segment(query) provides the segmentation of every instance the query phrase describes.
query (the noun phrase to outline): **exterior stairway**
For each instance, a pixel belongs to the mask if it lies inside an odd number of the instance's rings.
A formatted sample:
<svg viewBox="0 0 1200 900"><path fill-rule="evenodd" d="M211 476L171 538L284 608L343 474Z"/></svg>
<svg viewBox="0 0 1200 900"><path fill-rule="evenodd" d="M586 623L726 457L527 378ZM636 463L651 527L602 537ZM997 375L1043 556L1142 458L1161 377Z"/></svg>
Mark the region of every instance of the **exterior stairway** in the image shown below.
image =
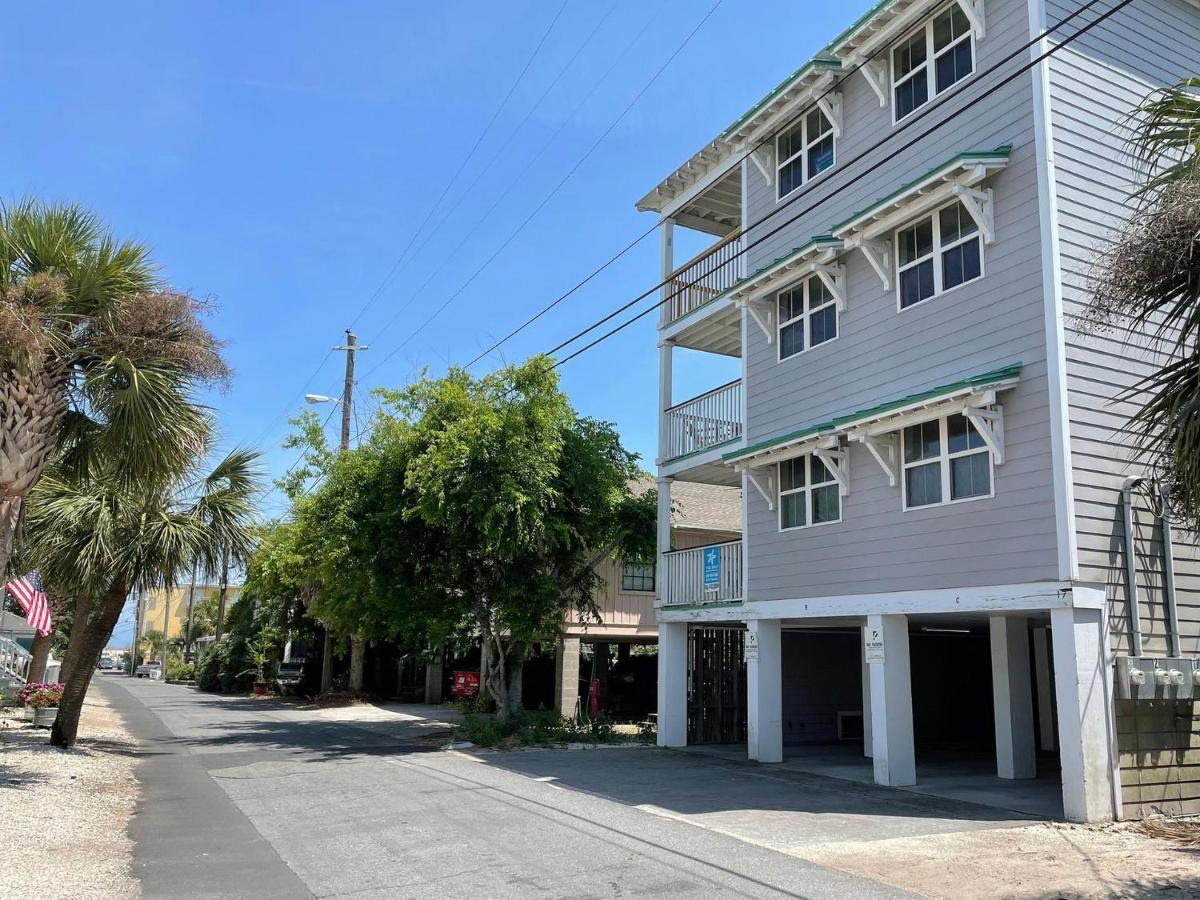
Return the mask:
<svg viewBox="0 0 1200 900"><path fill-rule="evenodd" d="M11 696L26 683L32 657L29 651L8 637L0 636L0 695Z"/></svg>

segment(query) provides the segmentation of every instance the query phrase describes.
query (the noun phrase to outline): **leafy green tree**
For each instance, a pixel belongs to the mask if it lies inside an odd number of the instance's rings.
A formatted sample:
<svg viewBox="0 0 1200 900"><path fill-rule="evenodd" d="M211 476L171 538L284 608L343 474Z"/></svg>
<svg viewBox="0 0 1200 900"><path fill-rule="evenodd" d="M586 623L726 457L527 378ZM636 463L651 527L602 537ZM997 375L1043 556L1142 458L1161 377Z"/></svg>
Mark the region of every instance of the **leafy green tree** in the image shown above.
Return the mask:
<svg viewBox="0 0 1200 900"><path fill-rule="evenodd" d="M164 659L164 637L162 631L155 629L149 629L140 637L140 648L145 658L158 658L160 661Z"/></svg>
<svg viewBox="0 0 1200 900"><path fill-rule="evenodd" d="M239 449L231 452L208 471L203 467L211 441L204 441L188 464L131 482L117 468L98 460L83 473L50 469L31 493L26 506L25 550L53 583L73 584L88 603L77 609L63 672L64 692L50 742L65 748L74 744L84 697L101 653L110 638L130 590L175 584L176 574L185 570L190 561L215 546L234 547L248 556L253 538L254 502L262 487L257 453Z"/></svg>
<svg viewBox="0 0 1200 900"><path fill-rule="evenodd" d="M1147 339L1151 347L1167 355L1167 363L1135 385L1128 395L1141 405L1130 423L1130 430L1147 459L1156 464L1176 506L1195 525L1200 527L1200 78L1190 78L1149 95L1135 115L1132 151L1141 169L1141 184L1135 195L1135 208L1114 242L1098 256L1092 276L1092 300L1081 321L1083 330L1104 331L1118 324Z"/></svg>

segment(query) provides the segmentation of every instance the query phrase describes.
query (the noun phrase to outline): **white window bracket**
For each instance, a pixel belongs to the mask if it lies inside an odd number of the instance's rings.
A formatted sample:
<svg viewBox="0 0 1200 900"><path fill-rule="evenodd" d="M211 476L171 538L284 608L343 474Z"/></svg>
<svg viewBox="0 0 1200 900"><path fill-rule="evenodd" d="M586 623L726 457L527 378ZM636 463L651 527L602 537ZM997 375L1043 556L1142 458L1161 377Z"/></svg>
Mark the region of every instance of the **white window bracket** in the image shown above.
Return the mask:
<svg viewBox="0 0 1200 900"><path fill-rule="evenodd" d="M839 486L841 497L849 494L849 478L848 455L844 449L838 448L819 448L813 451L813 455L822 462L833 476Z"/></svg>
<svg viewBox="0 0 1200 900"><path fill-rule="evenodd" d="M879 99L879 106L883 108L887 107L889 94L887 64L883 61L878 59L863 60L859 65L859 70Z"/></svg>
<svg viewBox="0 0 1200 900"><path fill-rule="evenodd" d="M1003 409L1000 405L993 408L986 409L975 407L967 407L963 408L963 414L978 432L991 451L995 465L1002 465L1004 461L1004 440Z"/></svg>
<svg viewBox="0 0 1200 900"><path fill-rule="evenodd" d="M982 40L986 35L984 11L984 0L958 0L958 4L971 25L977 40Z"/></svg>
<svg viewBox="0 0 1200 900"><path fill-rule="evenodd" d="M989 245L994 242L995 236L993 205L993 197L991 189L980 190L959 185L955 185L953 192L967 210L981 232L985 244Z"/></svg>
<svg viewBox="0 0 1200 900"><path fill-rule="evenodd" d="M767 503L769 511L775 511L775 497L774 478L768 471L765 475L765 485L763 475L756 474L754 469L747 468L745 471L750 481L759 492Z"/></svg>
<svg viewBox="0 0 1200 900"><path fill-rule="evenodd" d="M832 92L824 94L817 99L817 105L832 125L832 131L834 139L840 139L842 134L842 115L843 108L841 92Z"/></svg>
<svg viewBox="0 0 1200 900"><path fill-rule="evenodd" d="M895 487L898 482L898 464L897 442L895 433L880 436L866 435L857 436L856 440L864 445L886 475L890 486Z"/></svg>
<svg viewBox="0 0 1200 900"><path fill-rule="evenodd" d="M762 175L768 185L773 184L775 167L771 148L766 142L753 150L750 156L751 160Z"/></svg>
<svg viewBox="0 0 1200 900"><path fill-rule="evenodd" d="M751 317L763 332L767 339L768 344L774 344L775 335L772 312L768 309L763 309L758 306L762 302L761 298L757 300L745 301L744 305Z"/></svg>
<svg viewBox="0 0 1200 900"><path fill-rule="evenodd" d="M857 245L882 281L884 290L891 290L891 250L889 242L885 240L876 240L872 241L863 239Z"/></svg>
<svg viewBox="0 0 1200 900"><path fill-rule="evenodd" d="M845 273L844 266L832 264L815 264L812 268L836 300L836 307L839 312L844 312L846 304Z"/></svg>

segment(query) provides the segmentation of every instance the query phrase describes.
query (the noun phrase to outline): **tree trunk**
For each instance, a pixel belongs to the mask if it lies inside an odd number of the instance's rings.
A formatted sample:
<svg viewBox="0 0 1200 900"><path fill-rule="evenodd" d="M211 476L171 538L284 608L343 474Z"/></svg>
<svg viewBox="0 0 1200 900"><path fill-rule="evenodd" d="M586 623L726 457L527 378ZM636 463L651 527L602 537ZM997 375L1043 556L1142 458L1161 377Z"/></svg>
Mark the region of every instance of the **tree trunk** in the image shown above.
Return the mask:
<svg viewBox="0 0 1200 900"><path fill-rule="evenodd" d="M49 635L45 636L38 635L34 638L31 650L32 656L27 681L31 683L44 681L48 661L53 638L53 632Z"/></svg>
<svg viewBox="0 0 1200 900"><path fill-rule="evenodd" d="M218 641L222 638L224 631L229 575L229 553L227 548L224 553L221 578L219 591L218 614L215 637Z"/></svg>
<svg viewBox="0 0 1200 900"><path fill-rule="evenodd" d="M19 518L23 498L19 497L0 498L0 576L6 576L14 538Z"/></svg>
<svg viewBox="0 0 1200 900"><path fill-rule="evenodd" d="M524 643L518 642L512 642L509 647L508 678L508 708L510 716L519 716L523 711L523 670L526 654L526 647Z"/></svg>
<svg viewBox="0 0 1200 900"><path fill-rule="evenodd" d="M81 652L80 648L86 631L86 625L91 609L91 598L84 593L76 597L73 617L67 645L60 673L60 681L65 683L74 669L75 663Z"/></svg>
<svg viewBox="0 0 1200 900"><path fill-rule="evenodd" d="M351 636L351 658L350 663L349 686L350 693L355 696L361 695L362 690L364 669L365 639L360 635L356 634Z"/></svg>
<svg viewBox="0 0 1200 900"><path fill-rule="evenodd" d="M69 676L65 681L63 695L51 733L50 744L62 748L70 748L75 743L83 703L92 677L104 648L111 637L125 603L127 587L122 580L111 584L105 596L99 614L94 621L86 619L82 622L76 622L74 627L83 629L84 635L80 642L76 659Z"/></svg>
<svg viewBox="0 0 1200 900"><path fill-rule="evenodd" d="M488 663L487 686L496 706L496 720L498 724L505 725L511 720L511 706L509 698L509 683L506 654L502 641L495 635L489 632L485 634L485 639L490 641L489 651L487 655Z"/></svg>
<svg viewBox="0 0 1200 900"><path fill-rule="evenodd" d="M333 651L334 637L331 629L327 624L324 629L324 639L320 688L320 693L326 693L331 689L333 676Z"/></svg>

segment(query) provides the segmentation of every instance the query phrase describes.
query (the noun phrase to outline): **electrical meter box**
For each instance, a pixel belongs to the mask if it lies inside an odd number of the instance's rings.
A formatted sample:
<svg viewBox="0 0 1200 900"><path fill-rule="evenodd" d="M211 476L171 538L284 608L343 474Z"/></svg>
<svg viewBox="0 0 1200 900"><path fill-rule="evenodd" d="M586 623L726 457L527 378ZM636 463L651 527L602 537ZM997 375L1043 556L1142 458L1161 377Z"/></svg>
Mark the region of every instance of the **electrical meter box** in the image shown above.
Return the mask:
<svg viewBox="0 0 1200 900"><path fill-rule="evenodd" d="M1200 688L1194 681L1200 674L1200 666L1193 660L1180 658L1120 657L1117 661L1117 681L1118 697L1122 699L1147 700L1177 700L1190 699L1194 696L1200 697Z"/></svg>

